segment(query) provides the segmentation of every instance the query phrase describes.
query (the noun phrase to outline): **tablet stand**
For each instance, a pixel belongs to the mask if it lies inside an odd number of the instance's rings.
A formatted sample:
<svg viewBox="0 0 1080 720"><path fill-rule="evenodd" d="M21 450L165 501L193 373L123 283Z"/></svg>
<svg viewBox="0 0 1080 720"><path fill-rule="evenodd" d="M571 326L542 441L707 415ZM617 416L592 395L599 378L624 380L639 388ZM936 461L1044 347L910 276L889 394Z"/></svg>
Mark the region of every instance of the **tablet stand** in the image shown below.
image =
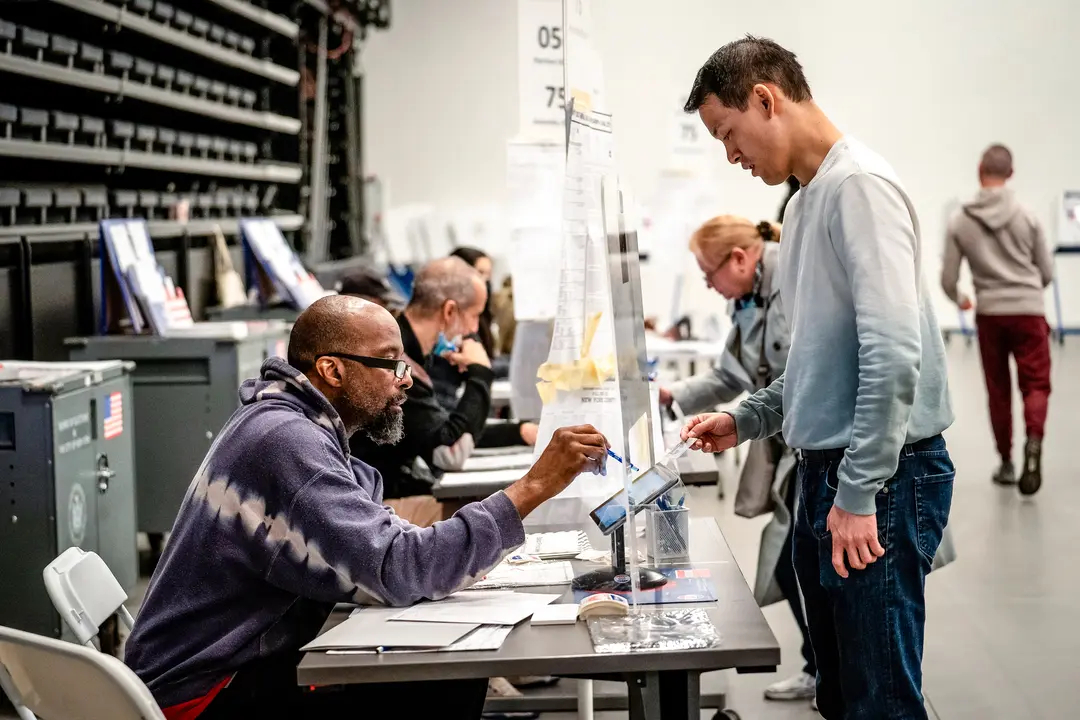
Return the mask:
<svg viewBox="0 0 1080 720"><path fill-rule="evenodd" d="M574 590L609 592L632 592L631 578L626 569L626 562L624 524L611 533L612 552L612 566L588 572L573 578L571 585ZM638 567L639 589L649 589L659 587L667 583L669 579L657 571L643 567Z"/></svg>

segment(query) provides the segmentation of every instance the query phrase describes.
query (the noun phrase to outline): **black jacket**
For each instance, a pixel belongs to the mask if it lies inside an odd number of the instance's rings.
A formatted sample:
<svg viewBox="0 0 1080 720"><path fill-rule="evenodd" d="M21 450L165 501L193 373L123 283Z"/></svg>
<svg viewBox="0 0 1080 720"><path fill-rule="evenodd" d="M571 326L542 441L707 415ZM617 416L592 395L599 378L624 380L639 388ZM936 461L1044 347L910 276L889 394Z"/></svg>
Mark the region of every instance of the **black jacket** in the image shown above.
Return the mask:
<svg viewBox="0 0 1080 720"><path fill-rule="evenodd" d="M404 438L396 445L376 445L361 432L354 434L350 442L351 454L379 470L384 482L384 497L388 499L431 494L432 475L414 472L415 459L420 458L436 475L441 474L433 459L437 449L456 445L465 434L471 434L474 443L478 441L484 430L491 403L491 384L495 376L490 369L479 365L471 365L464 374L465 391L453 411L447 411L438 403L432 383L425 367L431 356L425 357L409 322L403 313L398 319L406 359L412 366L413 385L407 392L407 399L403 406L404 420Z"/></svg>

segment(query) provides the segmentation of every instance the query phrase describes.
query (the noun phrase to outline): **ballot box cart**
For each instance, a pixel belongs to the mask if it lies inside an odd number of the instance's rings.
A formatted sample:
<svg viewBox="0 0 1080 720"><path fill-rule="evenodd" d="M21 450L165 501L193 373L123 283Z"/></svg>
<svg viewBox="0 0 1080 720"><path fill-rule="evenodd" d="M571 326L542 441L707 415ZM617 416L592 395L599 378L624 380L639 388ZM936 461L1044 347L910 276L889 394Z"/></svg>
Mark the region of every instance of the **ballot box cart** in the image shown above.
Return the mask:
<svg viewBox="0 0 1080 720"><path fill-rule="evenodd" d="M286 356L289 327L280 323L197 323L199 333L162 336L97 336L67 339L71 360L121 359L135 362L132 380L135 414L139 419L138 442L134 449L137 486L137 529L148 534L153 564L159 556L164 534L170 531L184 496L213 439L239 404L238 387L245 379L258 377L262 363L271 355ZM237 325L250 330L239 331Z"/></svg>
<svg viewBox="0 0 1080 720"><path fill-rule="evenodd" d="M137 580L133 442L135 434L130 362L58 363L0 361L0 624L52 637L75 638L54 609L41 578L44 568L70 546L98 553L127 592L131 592Z"/></svg>

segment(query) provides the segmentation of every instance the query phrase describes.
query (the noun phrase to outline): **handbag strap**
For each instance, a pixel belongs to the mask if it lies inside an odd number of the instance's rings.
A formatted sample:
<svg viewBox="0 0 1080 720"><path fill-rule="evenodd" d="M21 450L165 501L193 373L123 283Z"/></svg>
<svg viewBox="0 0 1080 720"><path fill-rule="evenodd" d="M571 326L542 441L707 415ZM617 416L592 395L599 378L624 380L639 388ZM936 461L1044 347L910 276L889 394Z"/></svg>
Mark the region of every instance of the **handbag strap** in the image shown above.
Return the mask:
<svg viewBox="0 0 1080 720"><path fill-rule="evenodd" d="M767 387L771 381L771 368L766 357L766 346L768 323L768 314L770 307L771 291L768 296L762 297L762 304L763 312L761 322L761 342L759 356L759 360L756 379L758 383L759 388ZM764 275L764 268L763 261L759 261L759 277Z"/></svg>

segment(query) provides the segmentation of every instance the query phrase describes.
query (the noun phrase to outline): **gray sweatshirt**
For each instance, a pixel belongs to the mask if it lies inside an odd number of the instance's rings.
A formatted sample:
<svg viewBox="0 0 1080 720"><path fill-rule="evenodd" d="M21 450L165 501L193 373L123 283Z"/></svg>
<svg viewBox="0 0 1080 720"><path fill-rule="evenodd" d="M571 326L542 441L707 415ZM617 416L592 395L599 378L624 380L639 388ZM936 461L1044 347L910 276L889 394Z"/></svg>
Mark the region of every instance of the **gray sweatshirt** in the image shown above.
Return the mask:
<svg viewBox="0 0 1080 720"><path fill-rule="evenodd" d="M965 298L956 290L961 262L965 258L970 266L975 290L976 313L986 315L1044 315L1043 289L1051 282L1053 275L1052 257L1041 227L1035 217L1019 204L1011 189L1001 188L983 188L974 200L965 204L949 223L946 238L941 280L943 291L955 302L960 303Z"/></svg>
<svg viewBox="0 0 1080 720"><path fill-rule="evenodd" d="M767 437L781 431L788 446L806 450L847 448L837 470L839 485L834 505L851 513L866 515L876 512L875 495L896 471L902 446L941 434L952 423L943 340L921 274L922 246L915 209L893 169L883 158L852 138L846 136L833 145L811 182L797 192L787 205L777 279L792 337L785 374L741 403L733 412L739 442Z"/></svg>

